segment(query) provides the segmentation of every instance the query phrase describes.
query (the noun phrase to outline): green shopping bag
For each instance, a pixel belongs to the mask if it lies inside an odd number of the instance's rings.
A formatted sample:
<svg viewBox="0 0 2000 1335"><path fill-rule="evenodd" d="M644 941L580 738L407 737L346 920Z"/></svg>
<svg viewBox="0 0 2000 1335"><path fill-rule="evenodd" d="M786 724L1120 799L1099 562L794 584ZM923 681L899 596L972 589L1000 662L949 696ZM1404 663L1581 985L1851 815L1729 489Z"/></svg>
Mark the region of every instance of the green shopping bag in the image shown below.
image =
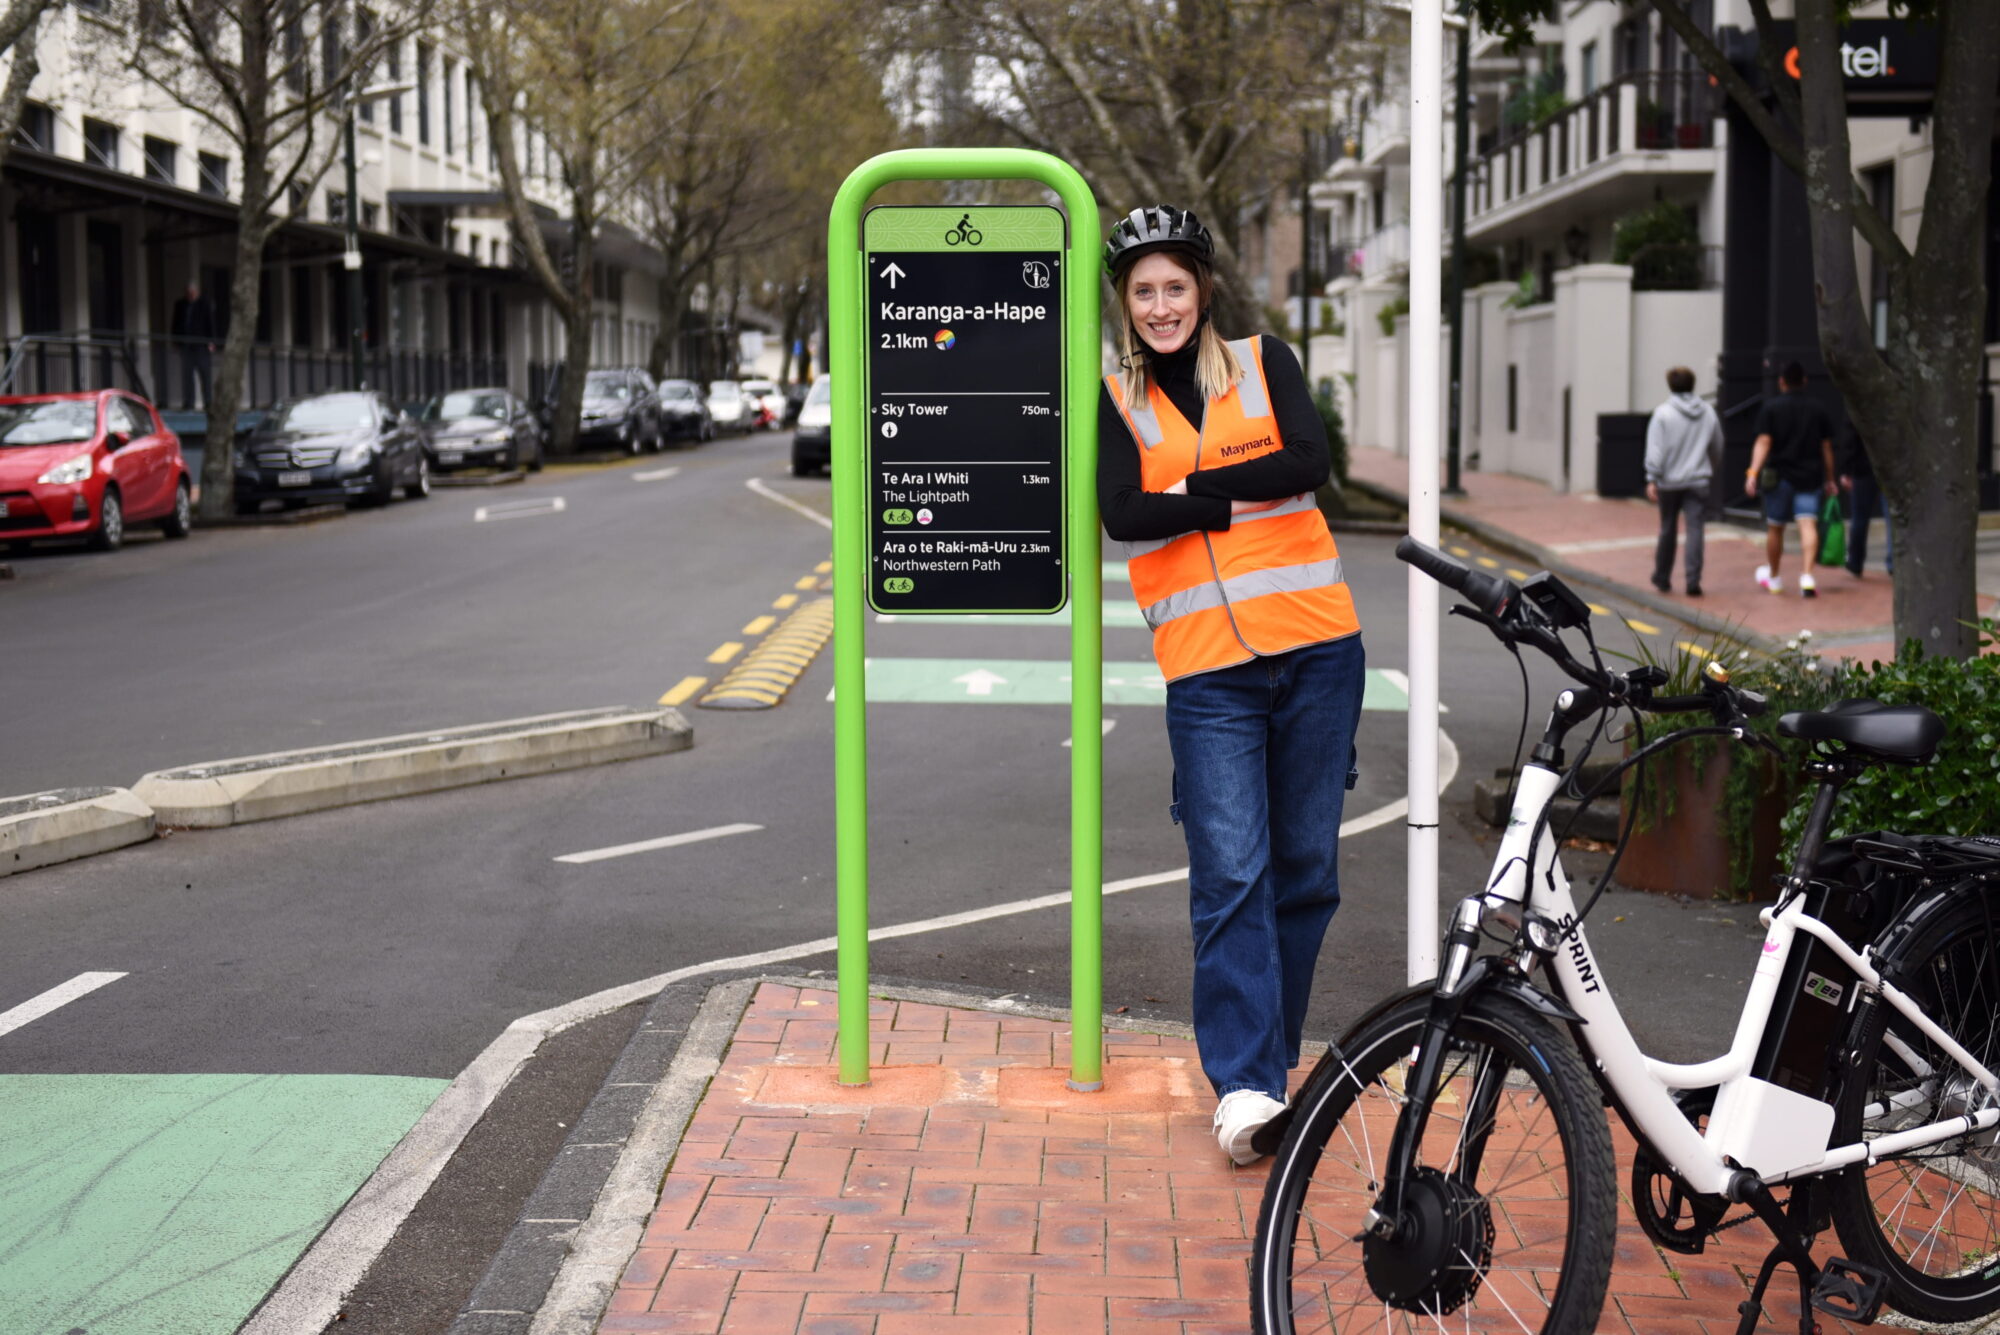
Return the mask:
<svg viewBox="0 0 2000 1335"><path fill-rule="evenodd" d="M1827 496L1824 500L1821 513L1821 539L1818 563L1827 566L1843 566L1846 560L1845 522L1841 503L1837 496Z"/></svg>

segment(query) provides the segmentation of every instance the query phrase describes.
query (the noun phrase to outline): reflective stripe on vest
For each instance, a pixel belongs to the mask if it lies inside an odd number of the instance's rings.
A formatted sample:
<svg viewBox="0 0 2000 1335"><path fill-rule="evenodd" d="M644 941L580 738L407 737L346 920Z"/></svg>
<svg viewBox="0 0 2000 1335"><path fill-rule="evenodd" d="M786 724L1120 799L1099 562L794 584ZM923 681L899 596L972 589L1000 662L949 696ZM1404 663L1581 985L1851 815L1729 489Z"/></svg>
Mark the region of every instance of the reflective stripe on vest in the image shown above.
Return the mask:
<svg viewBox="0 0 2000 1335"><path fill-rule="evenodd" d="M1271 508L1234 516L1227 531L1193 532L1164 539L1123 544L1135 596L1153 630L1154 651L1168 681L1356 633L1359 629L1335 543L1311 494L1288 497ZM1200 428L1187 421L1156 386L1150 385L1142 408L1127 408L1119 378L1107 377L1107 386L1139 449L1143 489L1160 493L1202 466L1207 472L1263 457L1282 450L1257 340L1241 340L1228 344L1245 373L1229 392L1206 403Z"/></svg>

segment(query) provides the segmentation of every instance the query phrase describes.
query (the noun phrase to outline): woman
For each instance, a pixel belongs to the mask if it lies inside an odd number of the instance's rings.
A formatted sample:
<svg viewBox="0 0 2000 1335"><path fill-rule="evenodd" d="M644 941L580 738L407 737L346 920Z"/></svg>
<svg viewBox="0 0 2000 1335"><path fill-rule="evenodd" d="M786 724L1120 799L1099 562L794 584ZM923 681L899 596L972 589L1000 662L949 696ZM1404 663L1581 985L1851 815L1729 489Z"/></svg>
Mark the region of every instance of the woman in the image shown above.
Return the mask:
<svg viewBox="0 0 2000 1335"><path fill-rule="evenodd" d="M1125 544L1133 591L1148 621L1167 690L1166 722L1175 766L1173 820L1182 825L1189 850L1196 1034L1203 1067L1219 1099L1214 1123L1219 1145L1240 1165L1260 1156L1251 1139L1284 1105L1288 1069L1297 1065L1316 955L1339 900L1336 854L1344 791L1353 784L1353 741L1362 701L1364 662L1358 623L1336 547L1312 495L1330 471L1323 425L1290 348L1270 336L1225 343L1208 320L1214 289L1211 234L1191 213L1161 205L1136 210L1114 227L1104 249L1122 323L1123 375L1108 376L1100 408L1099 504L1108 535Z"/></svg>

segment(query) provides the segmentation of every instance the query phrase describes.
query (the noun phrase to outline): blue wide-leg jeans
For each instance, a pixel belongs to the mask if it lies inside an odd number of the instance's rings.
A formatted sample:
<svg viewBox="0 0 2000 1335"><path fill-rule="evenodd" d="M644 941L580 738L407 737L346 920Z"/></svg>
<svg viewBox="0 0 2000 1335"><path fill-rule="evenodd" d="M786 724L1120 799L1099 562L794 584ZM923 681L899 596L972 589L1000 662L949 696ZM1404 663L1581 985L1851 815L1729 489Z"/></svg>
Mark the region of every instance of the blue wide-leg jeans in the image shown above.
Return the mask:
<svg viewBox="0 0 2000 1335"><path fill-rule="evenodd" d="M1324 935L1340 901L1336 857L1345 792L1354 782L1354 741L1363 697L1365 660L1360 634L1175 680L1167 686L1166 719L1174 762L1175 818L1183 827L1190 857L1194 1024L1202 1065L1218 1096L1250 1088L1284 1100L1287 1071L1298 1063L1314 968Z"/></svg>

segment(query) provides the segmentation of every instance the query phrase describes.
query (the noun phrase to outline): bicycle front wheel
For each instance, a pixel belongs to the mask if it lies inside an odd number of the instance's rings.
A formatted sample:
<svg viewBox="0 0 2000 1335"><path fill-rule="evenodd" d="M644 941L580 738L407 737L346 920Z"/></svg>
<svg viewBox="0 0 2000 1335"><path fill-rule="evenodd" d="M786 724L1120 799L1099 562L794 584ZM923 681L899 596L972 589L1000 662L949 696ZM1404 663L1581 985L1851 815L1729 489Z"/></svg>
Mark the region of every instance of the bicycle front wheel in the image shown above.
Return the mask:
<svg viewBox="0 0 2000 1335"><path fill-rule="evenodd" d="M1382 1195L1387 1157L1430 1002L1425 994L1408 996L1349 1035L1325 1060L1342 1063L1328 1080L1312 1081L1274 1161L1263 1202L1252 1263L1253 1328L1261 1335L1453 1330L1589 1335L1604 1302L1615 1242L1616 1204L1613 1156L1599 1092L1568 1039L1520 1003L1491 993L1471 1000L1454 1029L1392 1240L1370 1237L1364 1220Z"/></svg>
<svg viewBox="0 0 2000 1335"><path fill-rule="evenodd" d="M1848 1256L1886 1271L1890 1306L1926 1321L1956 1322L2000 1310L2000 1144L1990 1131L1937 1143L1844 1170L1833 1191L1833 1219ZM1836 1101L1835 1145L1866 1140L1985 1109L1993 1102L1948 1054L1879 999L1859 1025L1853 1046L1854 1066ZM1987 912L1975 888L1924 926L1902 956L1908 963L1895 980L1933 1021L1991 1071L2000 1065L2000 966Z"/></svg>

